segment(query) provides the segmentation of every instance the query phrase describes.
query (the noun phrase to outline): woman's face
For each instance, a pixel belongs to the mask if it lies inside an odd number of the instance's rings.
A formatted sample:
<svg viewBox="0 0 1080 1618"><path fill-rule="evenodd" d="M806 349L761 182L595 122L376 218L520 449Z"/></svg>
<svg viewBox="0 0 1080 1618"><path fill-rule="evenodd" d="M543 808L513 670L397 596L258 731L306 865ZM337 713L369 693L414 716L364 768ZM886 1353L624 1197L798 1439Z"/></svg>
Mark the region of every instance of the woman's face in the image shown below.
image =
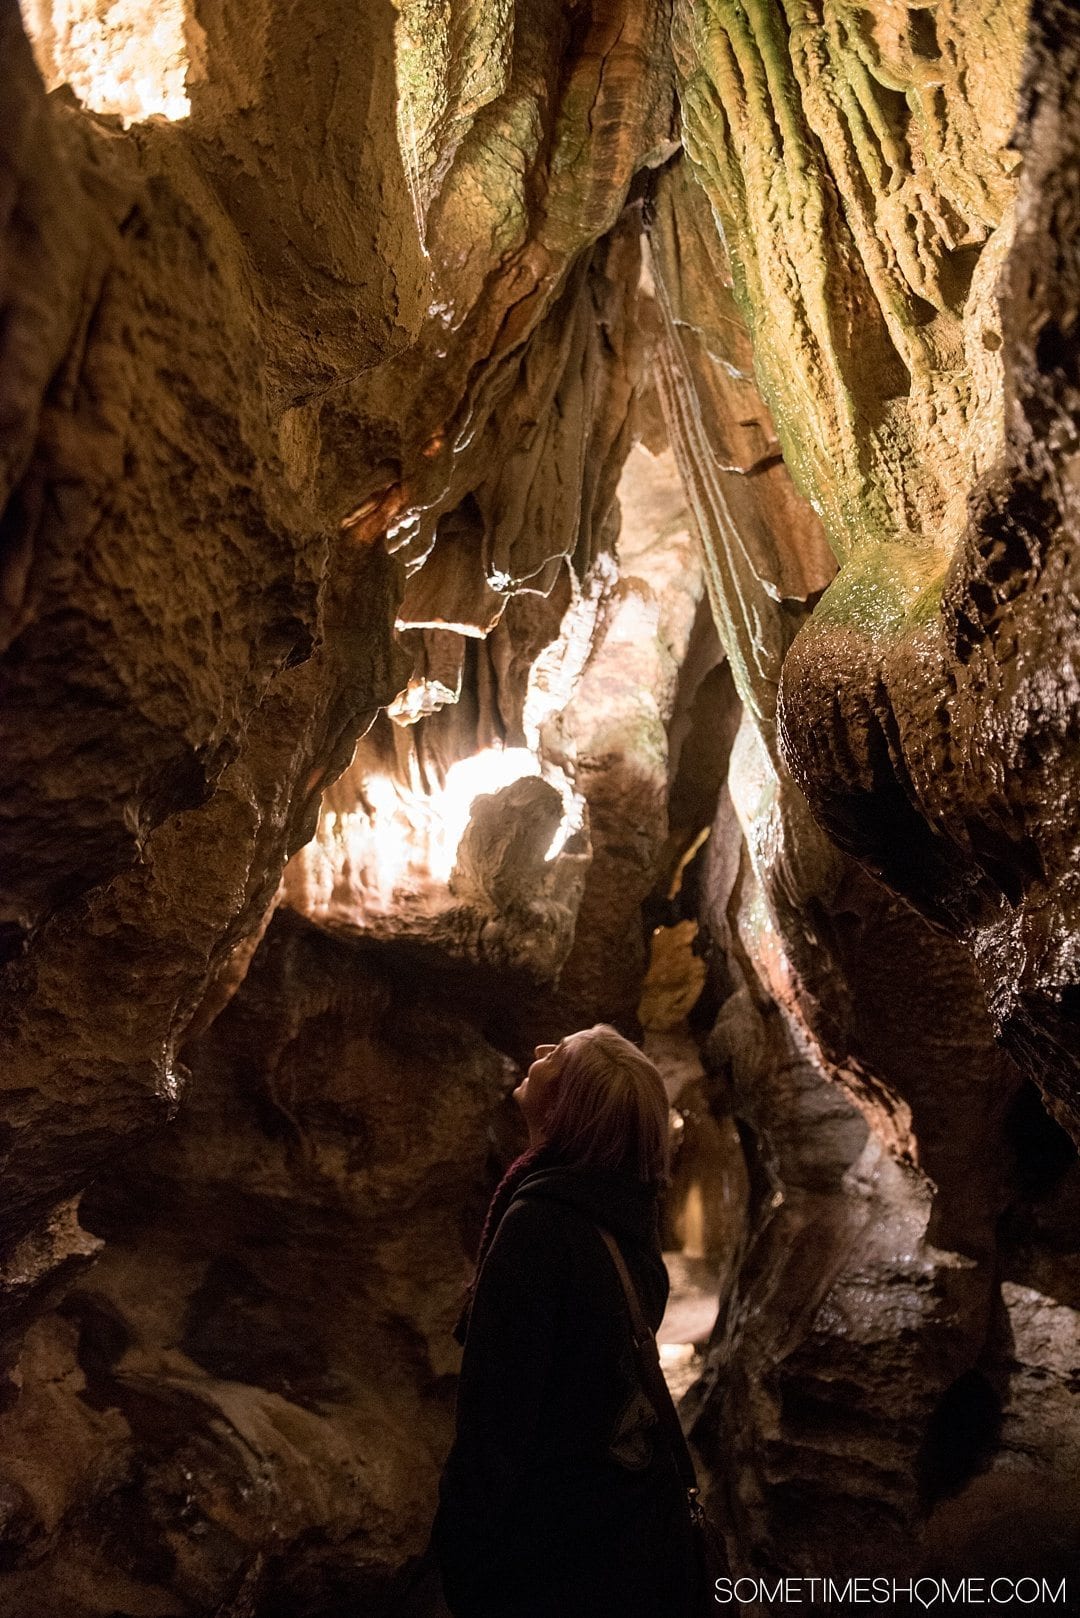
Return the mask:
<svg viewBox="0 0 1080 1618"><path fill-rule="evenodd" d="M535 1058L529 1067L525 1078L513 1093L528 1123L531 1137L537 1138L541 1121L554 1095L560 1074L573 1040L581 1036L571 1035L557 1044L540 1044L535 1049Z"/></svg>

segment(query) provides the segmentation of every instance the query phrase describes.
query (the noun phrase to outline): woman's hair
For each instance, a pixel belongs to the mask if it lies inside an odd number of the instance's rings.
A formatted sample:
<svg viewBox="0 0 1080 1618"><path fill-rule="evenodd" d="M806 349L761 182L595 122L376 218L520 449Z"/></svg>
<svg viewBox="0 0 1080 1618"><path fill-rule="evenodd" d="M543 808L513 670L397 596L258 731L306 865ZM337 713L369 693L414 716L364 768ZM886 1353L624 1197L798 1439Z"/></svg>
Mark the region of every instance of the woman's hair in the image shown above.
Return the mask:
<svg viewBox="0 0 1080 1618"><path fill-rule="evenodd" d="M545 1143L570 1162L627 1170L645 1181L667 1182L670 1177L669 1134L669 1104L662 1079L653 1063L634 1045L608 1024L599 1024L579 1034L566 1051L548 1109L544 1111L541 1127Z"/></svg>

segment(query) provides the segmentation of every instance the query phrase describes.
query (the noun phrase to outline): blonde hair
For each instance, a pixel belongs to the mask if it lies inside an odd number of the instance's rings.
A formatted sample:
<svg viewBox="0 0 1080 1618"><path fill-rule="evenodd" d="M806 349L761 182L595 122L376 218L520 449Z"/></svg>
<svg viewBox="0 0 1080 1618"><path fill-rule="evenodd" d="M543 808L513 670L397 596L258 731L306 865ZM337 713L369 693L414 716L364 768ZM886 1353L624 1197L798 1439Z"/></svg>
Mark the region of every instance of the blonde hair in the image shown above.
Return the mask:
<svg viewBox="0 0 1080 1618"><path fill-rule="evenodd" d="M543 1140L573 1162L633 1172L643 1181L670 1181L670 1111L661 1075L645 1054L610 1025L599 1024L580 1033L566 1051L548 1110L544 1113L542 1125Z"/></svg>

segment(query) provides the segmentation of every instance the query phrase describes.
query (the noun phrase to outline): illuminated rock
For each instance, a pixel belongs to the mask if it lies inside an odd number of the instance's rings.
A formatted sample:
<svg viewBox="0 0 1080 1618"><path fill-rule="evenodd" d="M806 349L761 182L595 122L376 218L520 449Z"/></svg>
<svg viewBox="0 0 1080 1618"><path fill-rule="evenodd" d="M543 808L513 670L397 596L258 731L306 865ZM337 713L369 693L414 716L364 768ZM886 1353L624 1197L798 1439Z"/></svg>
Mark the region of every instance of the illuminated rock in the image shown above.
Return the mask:
<svg viewBox="0 0 1080 1618"><path fill-rule="evenodd" d="M312 835L323 790L349 762L357 737L408 682L408 660L390 639L404 585L386 544L410 560L410 523L432 526L474 494L487 523L491 572L534 577L556 597L568 554L584 579L600 547L626 445L634 363L626 316L638 284L637 210L617 228L634 172L665 154L674 120L670 74L651 11L606 14L578 39L558 28L458 146L421 244L398 145L392 8L361 10L315 34L263 7L239 30L222 11L204 16L206 76L189 85L191 115L174 125L153 117L128 134L43 93L13 7L5 10L0 68L11 118L4 170L18 210L4 216L5 420L3 937L8 961L3 988L7 1240L41 1227L115 1151L168 1120L184 1080L178 1044L263 924L287 858ZM510 229L478 235L479 183L510 149L532 178ZM522 522L531 480L562 487L541 521ZM536 117L559 131L553 149L532 140ZM511 641L502 648L509 682L519 681ZM638 68L655 54L644 95ZM511 19L497 28L507 60Z"/></svg>
<svg viewBox="0 0 1080 1618"><path fill-rule="evenodd" d="M119 115L126 126L158 115L175 122L189 114L188 77L197 78L203 68L199 53L204 33L185 0L154 0L114 0L103 5L92 0L72 0L54 5L48 0L25 0L21 12L47 87L69 84L80 101L92 112Z"/></svg>
<svg viewBox="0 0 1080 1618"><path fill-rule="evenodd" d="M1080 1139L1076 1027L1078 886L1072 826L1076 787L1077 636L1073 581L1078 563L1068 511L1075 467L1076 231L1065 201L1077 173L1076 118L1080 55L1070 16L1038 7L1016 142L1024 157L1013 242L1003 267L1000 363L1004 366L1004 439L972 501L947 572L932 582L872 558L852 559L791 651L783 682L782 720L788 754L818 816L834 838L971 949L996 1026L1065 1126Z"/></svg>

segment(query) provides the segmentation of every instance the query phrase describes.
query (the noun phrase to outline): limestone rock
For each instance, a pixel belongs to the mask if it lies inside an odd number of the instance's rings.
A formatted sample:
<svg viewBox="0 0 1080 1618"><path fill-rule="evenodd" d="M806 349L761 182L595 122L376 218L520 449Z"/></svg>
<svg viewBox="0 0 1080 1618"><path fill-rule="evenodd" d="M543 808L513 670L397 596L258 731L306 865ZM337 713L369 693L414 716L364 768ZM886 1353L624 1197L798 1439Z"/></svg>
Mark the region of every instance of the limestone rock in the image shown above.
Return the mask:
<svg viewBox="0 0 1080 1618"><path fill-rule="evenodd" d="M230 7L200 8L184 101L123 131L118 117L81 110L68 89L47 102L12 6L5 9L2 66L12 204L4 216L6 347L0 399L8 447L4 489L3 838L5 1239L16 1243L124 1147L167 1122L183 1083L177 1045L263 925L286 859L310 837L323 788L347 765L357 736L408 681L408 668L390 636L408 567L426 557L440 519L477 495L491 570L552 585L569 554L584 574L597 546L625 449L632 374L596 327L614 328L636 284L637 231L624 229L592 265L594 243L617 224L636 170L667 155L675 116L660 9L605 5L579 34L548 14L495 20L487 88L428 129L430 218L420 223L396 114L409 62L424 77L389 4L327 12L315 32L267 2L238 25ZM45 71L83 89L111 48L130 53L132 38L91 17L84 31L38 30ZM546 523L523 524L521 501L552 445L577 477ZM437 72L461 89L480 44L462 2ZM499 417L513 394L518 437L497 454ZM514 174L524 183L508 215L499 183ZM581 423L595 416L596 437L583 455Z"/></svg>
<svg viewBox="0 0 1080 1618"><path fill-rule="evenodd" d="M964 527L966 489L1000 449L1000 385L989 377L982 332L994 330L992 279L1008 240L1016 157L1007 147L1025 37L1025 7L988 0L936 9L873 2L854 11L839 6L799 20L773 0L741 6L710 0L678 5L676 47L687 150L724 227L740 302L751 326L756 368L795 481L812 497L840 560L873 544L949 548Z"/></svg>
<svg viewBox="0 0 1080 1618"><path fill-rule="evenodd" d="M771 745L782 658L801 619L801 604L822 591L836 570L817 514L795 491L770 414L757 384L749 330L734 295L731 266L706 197L683 158L664 171L654 191L649 218L650 257L663 326L657 349L657 380L669 432L704 548L709 599L742 699ZM785 613L774 610L777 602L789 603Z"/></svg>
<svg viewBox="0 0 1080 1618"><path fill-rule="evenodd" d="M1071 10L1037 6L1017 143L1025 155L1014 240L1002 276L1002 359L1005 369L1005 437L998 462L978 489L943 583L917 577L904 565L852 560L789 655L780 708L788 757L819 818L836 840L968 944L977 963L995 1023L1066 1126L1080 1132L1075 1047L1077 876L1071 827L1076 788L1077 633L1074 594L1075 553L1067 511L1075 465L1077 235L1071 204L1080 152L1074 135L1080 47Z"/></svg>
<svg viewBox="0 0 1080 1618"><path fill-rule="evenodd" d="M159 1613L216 1612L248 1581L261 1612L324 1614L383 1602L404 1560L420 1550L452 1411L449 1383L460 1353L450 1334L467 1277L462 1234L447 1209L463 1209L476 1239L475 1186L485 1167L485 1122L514 1079L507 1060L485 1043L453 980L427 979L423 998L392 955L335 939L284 910L275 917L238 993L211 1030L184 1051L193 1076L174 1127L93 1193L83 1217L106 1237L105 1256L56 1314L34 1327L24 1361L23 1398L1 1419L5 1496L26 1526L7 1536L0 1613L62 1611L74 1618L154 1602Z"/></svg>

